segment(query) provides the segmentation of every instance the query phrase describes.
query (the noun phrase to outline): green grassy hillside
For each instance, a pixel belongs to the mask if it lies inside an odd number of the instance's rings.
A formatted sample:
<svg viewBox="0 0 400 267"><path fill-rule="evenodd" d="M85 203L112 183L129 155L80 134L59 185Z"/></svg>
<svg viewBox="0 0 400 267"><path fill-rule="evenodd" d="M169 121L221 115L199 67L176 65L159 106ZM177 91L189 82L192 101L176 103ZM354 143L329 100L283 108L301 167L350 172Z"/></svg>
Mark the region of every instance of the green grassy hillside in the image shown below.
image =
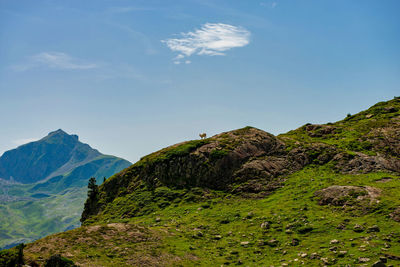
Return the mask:
<svg viewBox="0 0 400 267"><path fill-rule="evenodd" d="M102 155L84 165L78 167L72 171L63 175L57 176L43 183L25 184L8 184L3 182L2 187L3 194L0 195L3 199L0 203L0 247L11 247L22 242L26 243L50 234L78 227L80 224L79 220L83 209L83 205L87 196L87 182L89 177L97 177L100 183L104 177L108 177L130 165L122 159L110 156Z"/></svg>
<svg viewBox="0 0 400 267"><path fill-rule="evenodd" d="M82 217L83 227L50 236L28 244L24 251L26 262L44 264L51 255L60 254L81 266L253 266L364 266L396 266L400 264L400 160L399 155L400 99L396 98L390 101L379 103L369 109L338 122L324 125L307 125L277 137L251 127L223 133L207 139L184 142L148 155L130 167L108 179L87 199Z"/></svg>

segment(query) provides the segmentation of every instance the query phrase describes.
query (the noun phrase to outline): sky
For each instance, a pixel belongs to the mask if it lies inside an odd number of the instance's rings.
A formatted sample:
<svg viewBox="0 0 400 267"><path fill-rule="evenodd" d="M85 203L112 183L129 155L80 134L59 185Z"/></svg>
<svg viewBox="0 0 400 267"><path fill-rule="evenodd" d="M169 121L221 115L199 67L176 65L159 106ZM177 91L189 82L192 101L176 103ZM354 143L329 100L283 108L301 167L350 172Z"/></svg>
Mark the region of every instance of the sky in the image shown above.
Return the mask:
<svg viewBox="0 0 400 267"><path fill-rule="evenodd" d="M0 0L0 154L21 144L44 137L50 132L61 128L68 133L79 135L80 140L104 153L118 156L135 162L145 155L172 144L199 138L199 133L205 132L208 136L251 125L277 135L308 123L326 123L343 119L349 113L354 114L380 101L387 101L400 94L400 1L394 0L225 0L158 0L84 0L57 1L35 0Z"/></svg>

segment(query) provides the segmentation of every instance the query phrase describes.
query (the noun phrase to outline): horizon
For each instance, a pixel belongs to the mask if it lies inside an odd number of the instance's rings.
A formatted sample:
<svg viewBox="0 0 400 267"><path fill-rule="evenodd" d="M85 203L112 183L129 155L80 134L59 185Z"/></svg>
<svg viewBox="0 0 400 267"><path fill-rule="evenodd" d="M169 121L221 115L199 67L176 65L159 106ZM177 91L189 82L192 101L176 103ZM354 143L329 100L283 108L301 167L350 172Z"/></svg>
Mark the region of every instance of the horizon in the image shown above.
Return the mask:
<svg viewBox="0 0 400 267"><path fill-rule="evenodd" d="M252 126L276 135L295 129L307 123L326 123L341 120L349 113L354 114L366 109L378 102L389 100L400 93L400 19L397 14L400 7L399 1L328 1L257 1L251 2L229 1L95 1L56 3L49 1L7 1L0 2L0 111L2 115L2 129L0 133L0 154L28 142L42 138L55 129L62 129L69 134L77 134L80 140L103 153L126 159L133 163L149 153L182 141L197 139L199 133L206 132L208 136L247 126Z"/></svg>
<svg viewBox="0 0 400 267"><path fill-rule="evenodd" d="M13 148L0 153L0 157L7 151L15 149L19 147L30 143L39 141L52 134L60 131L70 136L75 136L77 137L79 142L89 145L92 149L98 150L97 148L90 145L90 143L85 142L81 140L79 134L66 131L66 130L59 128L59 129L48 132L48 134L37 139L26 140L22 140L28 142L20 144ZM140 158L135 161L131 161L127 159L131 164L133 164L141 160L141 158L152 153L157 151L152 151L147 154L138 157ZM231 129L223 131L223 132L227 132L247 127L259 128L249 125L239 128L235 129ZM187 141L196 140L194 139L191 139L187 140L183 140L173 144L169 144L164 147L166 147L183 142ZM113 155L105 153L98 151L104 155L108 155L118 157L117 155ZM221 133L220 131L220 133L216 133L210 136L207 135L207 138L212 137ZM305 125L301 125L297 127L290 130L288 131L294 130L303 126ZM287 133L287 132L283 133L276 134L276 136ZM390 100L391 99L384 101L379 101L382 102L386 102ZM358 113L359 112L356 113L350 115L354 115ZM399 96L394 96L394 98L398 97ZM325 123L321 123L324 124L329 123L327 122ZM359 113L360 112L364 110L360 110Z"/></svg>

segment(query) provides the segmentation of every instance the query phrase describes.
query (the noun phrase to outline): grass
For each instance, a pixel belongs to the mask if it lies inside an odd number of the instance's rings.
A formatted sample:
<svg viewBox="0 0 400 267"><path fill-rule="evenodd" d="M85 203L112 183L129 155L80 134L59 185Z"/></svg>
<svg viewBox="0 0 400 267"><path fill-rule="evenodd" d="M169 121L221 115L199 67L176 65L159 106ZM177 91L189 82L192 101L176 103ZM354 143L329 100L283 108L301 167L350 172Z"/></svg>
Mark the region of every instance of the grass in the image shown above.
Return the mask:
<svg viewBox="0 0 400 267"><path fill-rule="evenodd" d="M380 146L380 142L397 133L390 128L395 122L397 116L397 124L400 113L400 99L394 99L387 102L380 102L370 108L355 115L347 117L343 120L334 123L330 123L323 125L315 125L307 124L295 130L289 131L288 133L279 135L287 144L289 150L297 146L299 141L303 147L315 143L323 143L329 145L333 145L338 148L350 153L357 152L362 152L368 155L374 155L378 152L395 155L390 147ZM385 133L372 130L386 128L389 130ZM331 128L333 131L327 131L326 128Z"/></svg>
<svg viewBox="0 0 400 267"><path fill-rule="evenodd" d="M51 197L33 200L23 200L4 203L0 204L0 234L3 236L0 239L0 247L11 246L24 242L29 242L47 235L76 227L80 225L79 220L83 208L83 204L86 198L86 188L75 188L56 195L52 195Z"/></svg>
<svg viewBox="0 0 400 267"><path fill-rule="evenodd" d="M202 139L200 140L193 140L189 141L176 145L165 148L161 150L148 155L144 157L137 163L134 165L146 165L155 163L165 161L173 157L186 155L197 148L206 144L209 142L209 139Z"/></svg>
<svg viewBox="0 0 400 267"><path fill-rule="evenodd" d="M150 262L157 265L164 257L170 265L199 266L243 264L248 266L275 265L285 262L295 266L304 263L307 267L322 264L322 259L310 259L310 254L315 253L337 265L357 265L359 256L370 258L370 263L377 261L382 254L393 254L399 256L400 246L400 232L399 224L389 218L389 212L400 205L398 197L400 185L399 177L389 173L376 173L353 175L338 174L325 167L311 166L288 177L283 187L264 199L247 199L224 192L208 192L208 197L200 189L196 194L200 197L189 201L185 198L190 192L161 188L147 194L138 194L134 200L128 194L125 199L116 200L107 212L88 222L87 227L106 227L111 223L119 223L137 228L139 233L148 234L148 240L140 243L140 249L134 244L117 239L121 233L112 234L108 250L104 251L104 241L107 245L108 239L100 236L94 245L86 245L88 235L80 233L88 228L81 228L50 237L60 239L67 247L53 249L52 253L65 253L72 250L79 254L70 257L74 262L88 264L82 255L89 255L91 264L102 266L125 265L140 258L149 258ZM373 186L382 190L379 203L366 213L364 209L343 209L342 207L320 206L314 196L314 191L333 185ZM128 216L118 203L141 206L140 201L144 204L155 203L147 212L132 213ZM374 225L379 226L380 232L366 232L357 233L352 230L357 223L366 229ZM38 250L41 244L49 243L45 239L29 246ZM30 257L36 257L44 253L34 253L28 248ZM385 177L392 177L392 180L383 183L378 181ZM131 251L136 251L135 257L129 259ZM296 246L291 245L296 238L300 243ZM338 239L339 244L330 244L333 239ZM266 222L270 226L266 228L259 227ZM340 251L346 251L345 255L339 256ZM165 200L169 201L170 205L164 206ZM122 248L130 252L125 255ZM71 244L78 247L71 250ZM107 256L114 249L113 256ZM396 264L395 260L388 263Z"/></svg>
<svg viewBox="0 0 400 267"><path fill-rule="evenodd" d="M42 183L24 184L10 183L2 182L0 193L0 248L5 248L14 246L22 242L29 242L53 233L59 232L78 227L87 193L87 179L93 176L102 179L111 175L121 170L129 165L129 163L118 158L105 155L100 155L93 160L74 169L70 172L60 175Z"/></svg>

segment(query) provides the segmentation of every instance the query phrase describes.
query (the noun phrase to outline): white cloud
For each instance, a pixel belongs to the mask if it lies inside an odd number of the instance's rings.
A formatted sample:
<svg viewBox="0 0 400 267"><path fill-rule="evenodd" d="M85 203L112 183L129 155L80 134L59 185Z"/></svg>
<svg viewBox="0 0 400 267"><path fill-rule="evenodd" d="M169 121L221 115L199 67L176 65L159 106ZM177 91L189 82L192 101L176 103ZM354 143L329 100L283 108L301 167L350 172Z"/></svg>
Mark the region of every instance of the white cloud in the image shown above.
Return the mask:
<svg viewBox="0 0 400 267"><path fill-rule="evenodd" d="M59 52L43 52L33 56L24 64L20 65L16 65L11 68L17 71L23 71L37 67L43 66L54 69L75 70L82 70L91 69L99 67L97 64L85 62L82 60L72 57L65 53Z"/></svg>
<svg viewBox="0 0 400 267"><path fill-rule="evenodd" d="M188 57L194 54L199 55L211 55L209 56L225 55L224 52L233 48L246 46L250 41L250 32L243 28L221 23L206 23L199 29L194 30L196 31L185 33L181 33L182 38L173 38L162 40L172 51L180 53L174 58L174 64L179 64L181 59Z"/></svg>
<svg viewBox="0 0 400 267"><path fill-rule="evenodd" d="M278 5L278 2L273 1L275 2L264 3L266 2L261 2L260 5L264 7L269 7L273 9Z"/></svg>
<svg viewBox="0 0 400 267"><path fill-rule="evenodd" d="M21 139L13 140L13 143L18 146L32 142L39 140L38 138L24 138L26 139Z"/></svg>

